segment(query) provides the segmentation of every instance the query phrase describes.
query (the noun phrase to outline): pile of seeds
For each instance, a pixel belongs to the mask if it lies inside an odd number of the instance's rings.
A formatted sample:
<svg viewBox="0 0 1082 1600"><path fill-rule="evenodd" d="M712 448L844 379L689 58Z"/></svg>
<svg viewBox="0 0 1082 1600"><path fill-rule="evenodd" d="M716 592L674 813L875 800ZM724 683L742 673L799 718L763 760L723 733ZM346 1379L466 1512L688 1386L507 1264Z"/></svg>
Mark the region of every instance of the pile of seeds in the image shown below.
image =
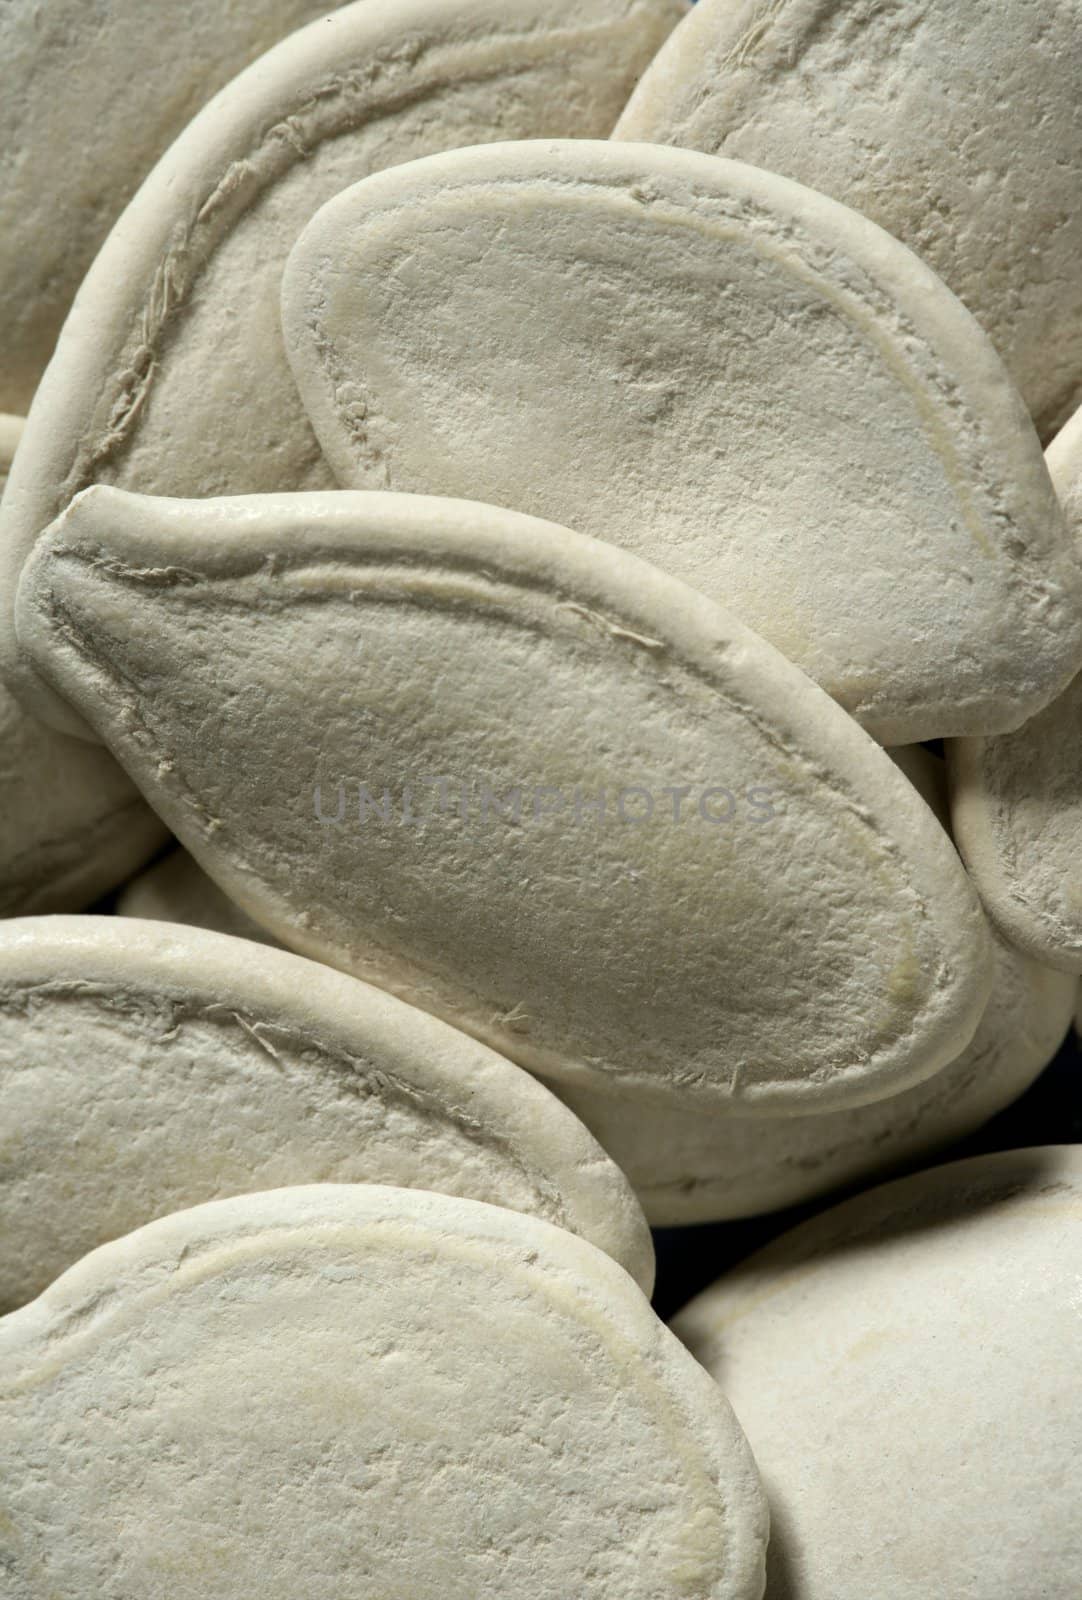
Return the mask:
<svg viewBox="0 0 1082 1600"><path fill-rule="evenodd" d="M518 0L192 1L13 0L0 14L0 327L0 1464L0 1595L40 1600L1077 1600L1082 1562L1082 1149L1068 1144L950 1162L950 1146L1013 1104L1051 1062L1072 1023L1082 952L1082 0ZM757 1217L857 1189L719 1279L667 1328L652 1309L655 1227Z"/></svg>

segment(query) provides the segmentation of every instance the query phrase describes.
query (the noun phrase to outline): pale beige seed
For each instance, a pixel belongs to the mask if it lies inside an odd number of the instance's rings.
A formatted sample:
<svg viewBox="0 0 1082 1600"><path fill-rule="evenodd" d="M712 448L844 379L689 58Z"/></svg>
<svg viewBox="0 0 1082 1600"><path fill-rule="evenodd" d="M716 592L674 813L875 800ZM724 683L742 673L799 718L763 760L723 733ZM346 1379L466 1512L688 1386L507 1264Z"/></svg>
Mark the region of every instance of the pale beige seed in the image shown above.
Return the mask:
<svg viewBox="0 0 1082 1600"><path fill-rule="evenodd" d="M1052 704L1014 733L993 738L952 740L946 747L952 792L953 829L988 911L1005 937L1036 960L1074 974L1082 970L1082 690L1080 674ZM1048 463L1075 540L1082 549L1082 409L1048 448Z"/></svg>
<svg viewBox="0 0 1082 1600"><path fill-rule="evenodd" d="M0 147L6 152L0 182L4 226L0 233L0 328L3 338L0 407L21 410L29 405L81 280L118 215L159 156L212 95L245 66L289 32L334 8L334 0L248 0L223 6L219 0L187 0L183 7L140 0L108 0L107 5L75 0L8 0L0 9Z"/></svg>
<svg viewBox="0 0 1082 1600"><path fill-rule="evenodd" d="M673 1324L680 1337L721 1383L752 1445L772 1502L767 1594L777 1600L927 1600L931 1594L957 1600L1076 1600L1082 1552L1078 1507L1082 1494L1082 1386L1079 1382L1079 1260L1082 1253L1082 1149L1068 1146L1008 1152L949 1165L870 1191L788 1233L693 1301Z"/></svg>
<svg viewBox="0 0 1082 1600"><path fill-rule="evenodd" d="M510 1593L524 1600L761 1600L768 1523L753 1457L719 1390L660 1322L628 1275L597 1249L549 1223L478 1202L374 1185L321 1185L227 1199L168 1217L90 1255L30 1305L0 1321L0 1566L22 1600L99 1600L109 1592L154 1600L328 1600L469 1600Z"/></svg>
<svg viewBox="0 0 1082 1600"><path fill-rule="evenodd" d="M616 130L616 138L672 144L740 159L799 180L856 208L920 254L974 313L998 348L1047 439L1082 400L1082 215L1077 198L1082 175L1082 121L1078 113L1078 85L1082 67L1082 7L1077 0L986 0L974 7L947 0L894 0L888 5L849 4L844 0L700 0L644 76Z"/></svg>
<svg viewBox="0 0 1082 1600"><path fill-rule="evenodd" d="M618 1259L648 1293L653 1284L653 1253L648 1231L625 1179L576 1119L530 1076L467 1036L385 994L296 956L200 929L109 917L48 917L0 921L0 1313L27 1301L91 1249L161 1216L207 1200L292 1184L373 1182L425 1189L507 1206L583 1235Z"/></svg>
<svg viewBox="0 0 1082 1600"><path fill-rule="evenodd" d="M752 1128L724 1117L638 1106L614 1095L555 1086L630 1178L652 1224L669 1226L746 1217L802 1203L854 1182L901 1169L969 1134L1023 1093L1054 1056L1069 1025L1077 987L1071 978L1031 961L997 938L994 943L995 971L991 997L974 1038L958 1057L927 1081L872 1105L826 1114L758 1119ZM945 828L949 826L944 761L920 746L905 746L889 753Z"/></svg>
<svg viewBox="0 0 1082 1600"><path fill-rule="evenodd" d="M96 728L197 861L241 907L289 945L401 994L543 1074L674 1102L759 1113L864 1104L932 1075L969 1043L985 1004L992 975L984 917L946 834L888 757L794 666L704 598L617 548L501 509L415 496L330 494L207 501L152 500L102 486L83 493L38 548L20 590L20 628L40 670Z"/></svg>
<svg viewBox="0 0 1082 1600"><path fill-rule="evenodd" d="M545 517L631 550L725 605L785 653L886 744L1015 728L1052 699L1082 663L1082 568L1067 535L1033 427L990 342L954 296L914 254L857 213L776 175L736 162L643 144L537 140L447 153L378 173L324 205L293 250L283 283L283 324L294 372L327 457L344 487L462 495Z"/></svg>
<svg viewBox="0 0 1082 1600"><path fill-rule="evenodd" d="M145 805L134 786L107 753L60 734L25 714L6 689L0 684L0 917L79 910L109 891L146 861L164 840L167 831ZM0 414L0 496L24 428L24 418Z"/></svg>
<svg viewBox="0 0 1082 1600"><path fill-rule="evenodd" d="M82 910L137 871L168 838L167 830L145 803L135 785L105 750L56 732L26 714L0 684L0 917Z"/></svg>

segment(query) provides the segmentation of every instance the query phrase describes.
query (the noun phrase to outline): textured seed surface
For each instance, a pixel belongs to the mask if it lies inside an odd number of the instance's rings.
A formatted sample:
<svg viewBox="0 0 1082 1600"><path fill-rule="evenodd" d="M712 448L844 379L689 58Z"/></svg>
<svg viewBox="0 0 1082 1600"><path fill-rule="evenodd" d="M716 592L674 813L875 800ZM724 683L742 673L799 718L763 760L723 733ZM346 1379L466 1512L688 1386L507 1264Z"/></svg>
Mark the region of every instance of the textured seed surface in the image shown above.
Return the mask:
<svg viewBox="0 0 1082 1600"><path fill-rule="evenodd" d="M874 1104L838 1112L759 1119L749 1139L747 1127L728 1118L639 1105L587 1089L556 1086L558 1092L590 1128L629 1177L652 1225L669 1226L747 1217L801 1203L854 1182L899 1169L969 1134L1023 1093L1054 1056L1070 1023L1076 986L1072 978L1035 963L997 938L993 945L995 969L991 996L974 1038L952 1063L924 1082ZM894 748L889 754L945 828L950 829L944 760L918 745ZM210 885L197 900L193 892L184 898L194 921L210 920L219 912L217 891Z"/></svg>
<svg viewBox="0 0 1082 1600"><path fill-rule="evenodd" d="M912 253L854 212L770 173L681 150L580 140L454 151L378 174L326 204L293 249L283 285L283 324L294 372L327 457L343 486L467 496L541 516L630 549L724 604L806 670L885 744L1014 728L1053 697L1082 662L1082 579L1031 423L986 337L954 297Z"/></svg>
<svg viewBox="0 0 1082 1600"><path fill-rule="evenodd" d="M0 238L0 320L4 341L0 407L16 409L28 406L81 280L114 221L154 162L207 100L249 62L289 32L333 9L333 0L250 0L223 6L219 0L187 0L183 6L149 6L145 0L110 0L105 4L76 0L8 0L0 9L0 146L5 152L1 184L4 225Z"/></svg>
<svg viewBox="0 0 1082 1600"><path fill-rule="evenodd" d="M569 1113L530 1076L466 1036L378 991L298 957L202 930L115 918L66 917L0 922L0 1312L30 1299L86 1252L156 1218L202 1201L289 1184L377 1182L461 1195L533 1214L587 1237L620 1260L649 1292L654 1262L648 1232L622 1175Z"/></svg>
<svg viewBox="0 0 1082 1600"><path fill-rule="evenodd" d="M57 733L27 715L0 685L0 916L81 910L137 870L167 838L167 831L146 805L136 788L105 750Z"/></svg>
<svg viewBox="0 0 1082 1600"><path fill-rule="evenodd" d="M746 1121L628 1101L622 1096L554 1082L550 1085L582 1119L630 1179L652 1224L668 1226L749 1216L795 1204L872 1174L888 1172L970 1133L1017 1098L1048 1064L1063 1040L1073 1014L1077 986L1071 977L1041 966L996 939L992 995L973 1040L955 1061L921 1084L875 1104L843 1112L758 1119L750 1135ZM179 850L138 878L118 904L120 914L157 917L262 939L270 938L217 887L185 852ZM918 746L896 748L890 754L945 823L948 818L940 760Z"/></svg>
<svg viewBox="0 0 1082 1600"><path fill-rule="evenodd" d="M974 1038L958 1058L925 1082L872 1105L822 1114L757 1119L753 1129L728 1117L636 1105L610 1095L565 1085L554 1086L628 1176L652 1225L669 1226L748 1217L802 1203L848 1185L919 1162L974 1131L1020 1096L1052 1060L1070 1026L1076 1002L1074 978L1038 964L997 939L992 996Z"/></svg>
<svg viewBox="0 0 1082 1600"><path fill-rule="evenodd" d="M1051 705L1012 734L992 738L951 740L946 750L951 774L953 826L960 847L989 911L1007 938L1037 959L1072 973L1082 972L1082 746L1082 674ZM1082 409L1048 448L1048 462L1072 532L1082 548Z"/></svg>
<svg viewBox="0 0 1082 1600"><path fill-rule="evenodd" d="M679 1336L722 1384L754 1448L772 1506L767 1592L772 1600L926 1600L930 1593L962 1600L1076 1600L1082 1550L1077 1510L1082 1491L1082 1387L1079 1383L1079 1260L1082 1249L1082 1149L1068 1146L1011 1152L948 1165L861 1195L791 1232L692 1302L674 1324Z"/></svg>
<svg viewBox="0 0 1082 1600"><path fill-rule="evenodd" d="M719 1390L658 1320L625 1273L593 1247L543 1222L474 1202L371 1185L290 1189L218 1202L161 1221L91 1255L31 1305L0 1321L0 1564L22 1600L97 1600L104 1594L140 1595L141 1600L229 1600L256 1593L277 1600L471 1600L501 1593L525 1600L760 1600L767 1518L753 1458Z"/></svg>
<svg viewBox="0 0 1082 1600"><path fill-rule="evenodd" d="M898 0L876 5L838 0L701 0L645 74L617 128L617 138L673 144L741 159L797 179L862 211L921 255L975 313L1006 362L1047 438L1082 400L1082 218L1077 198L1082 172L1082 110L1077 89L1082 66L1082 8L1077 0L986 0L978 7L959 6L955 0Z"/></svg>
<svg viewBox="0 0 1082 1600"><path fill-rule="evenodd" d="M0 916L81 910L139 868L165 839L167 831L143 802L136 788L106 752L59 734L28 715L0 683ZM0 496L24 428L24 418L0 414Z"/></svg>
<svg viewBox="0 0 1082 1600"><path fill-rule="evenodd" d="M99 487L82 495L39 548L20 593L20 625L42 671L98 730L187 848L233 899L284 942L389 988L549 1076L751 1112L865 1103L930 1075L969 1043L989 993L991 956L982 913L945 833L887 756L796 668L702 597L615 548L507 511L426 497L343 494L162 502Z"/></svg>
<svg viewBox="0 0 1082 1600"><path fill-rule="evenodd" d="M0 591L12 586L29 546L79 488L110 481L154 494L204 495L324 487L333 483L295 391L280 335L279 285L286 254L321 202L376 169L456 145L544 135L607 136L636 77L685 8L681 0L449 0L362 0L297 32L240 75L184 130L124 213L86 280L40 390L0 522ZM21 696L65 727L63 708L22 677ZM19 677L15 640L6 639L7 673Z"/></svg>

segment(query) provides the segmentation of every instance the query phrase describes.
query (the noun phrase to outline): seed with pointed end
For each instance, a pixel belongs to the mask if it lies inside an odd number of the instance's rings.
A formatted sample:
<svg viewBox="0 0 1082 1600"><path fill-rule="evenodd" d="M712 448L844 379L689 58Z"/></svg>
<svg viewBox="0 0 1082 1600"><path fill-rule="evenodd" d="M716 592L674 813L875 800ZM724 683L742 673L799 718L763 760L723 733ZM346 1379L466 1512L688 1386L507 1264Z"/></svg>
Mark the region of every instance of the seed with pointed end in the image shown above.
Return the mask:
<svg viewBox="0 0 1082 1600"><path fill-rule="evenodd" d="M543 1074L750 1113L865 1103L932 1075L970 1041L992 977L984 917L946 834L888 757L800 671L702 596L615 547L497 508L411 496L329 494L193 502L154 500L100 487L82 494L37 549L20 589L20 629L42 673L90 720L194 857L242 907L287 944L404 995Z"/></svg>

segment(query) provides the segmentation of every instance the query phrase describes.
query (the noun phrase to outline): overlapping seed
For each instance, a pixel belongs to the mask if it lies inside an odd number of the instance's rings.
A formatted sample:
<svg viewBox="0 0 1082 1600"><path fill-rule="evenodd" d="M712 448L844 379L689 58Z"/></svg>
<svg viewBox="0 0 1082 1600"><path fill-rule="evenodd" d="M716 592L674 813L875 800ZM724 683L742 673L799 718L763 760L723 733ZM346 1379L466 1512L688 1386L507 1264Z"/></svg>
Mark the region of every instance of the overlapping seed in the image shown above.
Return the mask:
<svg viewBox="0 0 1082 1600"><path fill-rule="evenodd" d="M22 1589L41 1593L41 1573L71 1594L105 1590L114 1580L154 1600L179 1587L194 1600L258 1591L275 1600L310 1600L334 1583L356 1594L464 1600L510 1580L521 1600L576 1594L587 1600L675 1600L696 1593L724 1600L753 1600L761 1591L767 1516L752 1455L720 1391L653 1314L641 1292L607 1256L561 1229L493 1205L373 1185L321 1184L220 1201L162 1220L90 1255L30 1305L0 1321L0 1398L6 1418L0 1457L5 1485L20 1477L16 1524L0 1522L0 1555Z"/></svg>
<svg viewBox="0 0 1082 1600"><path fill-rule="evenodd" d="M343 486L468 496L530 512L628 548L727 606L803 668L885 743L1012 729L1053 698L1082 662L1082 580L1032 425L990 343L963 306L916 256L855 212L769 172L661 146L573 140L462 150L390 169L347 191L320 211L291 254L283 291L283 322L294 373L325 452Z"/></svg>
<svg viewBox="0 0 1082 1600"><path fill-rule="evenodd" d="M1045 437L1055 432L1082 399L1082 220L1076 198L1082 166L1082 128L1076 90L1082 64L1077 0L991 0L973 9L948 0L902 0L883 6L846 4L843 0L700 0L645 74L617 128L616 138L670 144L733 157L796 179L859 210L921 255L970 309L993 339Z"/></svg>
<svg viewBox="0 0 1082 1600"><path fill-rule="evenodd" d="M333 483L289 375L279 324L279 286L286 255L320 203L374 170L448 147L501 138L608 135L634 80L683 9L673 0L505 0L361 0L291 35L224 88L168 150L117 223L91 269L39 391L0 520L0 599L13 599L18 572L33 541L81 487L106 481L153 494L201 495L324 487ZM18 671L18 648L0 607L9 670ZM72 724L61 703L39 697L38 705L61 726Z"/></svg>
<svg viewBox="0 0 1082 1600"><path fill-rule="evenodd" d="M20 587L20 635L42 672L96 729L194 856L245 909L289 945L386 987L552 1077L747 1112L862 1104L930 1076L970 1042L989 992L992 959L980 908L946 834L892 763L843 712L781 656L704 598L624 552L510 511L425 497L339 494L196 502L153 500L102 487L83 493L37 548ZM739 814L728 818L724 777L740 792Z"/></svg>
<svg viewBox="0 0 1082 1600"><path fill-rule="evenodd" d="M289 1184L377 1182L457 1194L534 1214L608 1249L648 1292L653 1280L652 1252L644 1224L623 1177L581 1127L539 1084L499 1056L394 998L299 958L198 929L96 917L50 917L0 922L0 1109L6 1226L0 1244L0 1309L8 1310L38 1293L82 1254L161 1215L206 1200Z"/></svg>

